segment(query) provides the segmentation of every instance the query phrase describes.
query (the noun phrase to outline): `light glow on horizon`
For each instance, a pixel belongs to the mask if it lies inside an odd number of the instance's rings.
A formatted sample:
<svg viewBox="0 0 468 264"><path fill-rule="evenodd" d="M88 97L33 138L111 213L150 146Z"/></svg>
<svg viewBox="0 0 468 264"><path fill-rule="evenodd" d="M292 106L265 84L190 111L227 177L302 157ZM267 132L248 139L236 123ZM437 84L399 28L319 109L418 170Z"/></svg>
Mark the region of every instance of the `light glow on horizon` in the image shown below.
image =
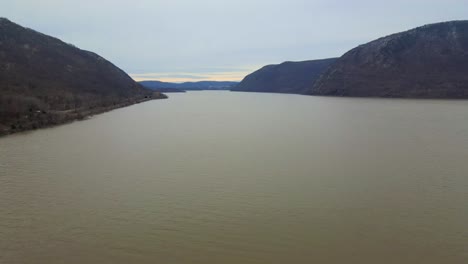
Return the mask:
<svg viewBox="0 0 468 264"><path fill-rule="evenodd" d="M251 70L239 71L213 72L194 73L186 72L174 72L152 73L140 73L128 74L136 81L150 81L154 80L166 82L173 82L177 83L186 82L209 81L235 81L239 82L247 75L256 70L256 68Z"/></svg>

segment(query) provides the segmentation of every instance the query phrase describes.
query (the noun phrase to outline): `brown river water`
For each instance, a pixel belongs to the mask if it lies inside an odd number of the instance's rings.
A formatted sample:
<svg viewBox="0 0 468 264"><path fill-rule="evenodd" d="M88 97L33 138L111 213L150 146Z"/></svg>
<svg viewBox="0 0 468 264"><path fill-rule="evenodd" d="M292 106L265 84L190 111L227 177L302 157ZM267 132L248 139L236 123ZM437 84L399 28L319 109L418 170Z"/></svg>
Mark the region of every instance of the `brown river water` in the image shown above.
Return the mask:
<svg viewBox="0 0 468 264"><path fill-rule="evenodd" d="M350 263L369 264L384 263L413 264L468 263L468 101L334 98L291 95L222 92L191 92L184 94L170 94L170 99L152 101L116 110L71 124L0 138L0 264L45 263L169 263L238 264L261 263Z"/></svg>

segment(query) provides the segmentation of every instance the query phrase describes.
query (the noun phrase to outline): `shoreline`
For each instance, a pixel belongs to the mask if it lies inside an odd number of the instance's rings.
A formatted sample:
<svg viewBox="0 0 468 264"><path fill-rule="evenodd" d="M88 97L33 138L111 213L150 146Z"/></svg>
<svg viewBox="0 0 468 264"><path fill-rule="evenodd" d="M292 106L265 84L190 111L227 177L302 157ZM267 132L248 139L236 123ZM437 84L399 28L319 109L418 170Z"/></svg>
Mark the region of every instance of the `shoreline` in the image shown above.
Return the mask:
<svg viewBox="0 0 468 264"><path fill-rule="evenodd" d="M131 98L123 101L117 104L92 108L93 109L73 109L62 111L49 111L47 112L39 111L31 113L22 117L14 124L5 126L2 128L0 123L0 138L10 135L23 132L31 131L44 128L48 128L86 119L90 117L117 109L153 100L168 99L167 95L160 93L156 93L152 95L139 98Z"/></svg>

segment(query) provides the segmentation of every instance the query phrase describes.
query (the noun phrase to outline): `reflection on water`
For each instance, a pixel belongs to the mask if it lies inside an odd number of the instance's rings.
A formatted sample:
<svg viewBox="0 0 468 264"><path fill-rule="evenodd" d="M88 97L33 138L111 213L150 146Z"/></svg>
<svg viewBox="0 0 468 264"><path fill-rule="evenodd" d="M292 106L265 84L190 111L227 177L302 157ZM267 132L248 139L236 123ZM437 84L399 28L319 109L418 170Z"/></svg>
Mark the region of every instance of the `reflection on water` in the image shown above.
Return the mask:
<svg viewBox="0 0 468 264"><path fill-rule="evenodd" d="M172 95L169 100L149 102L99 115L89 120L0 139L0 263L292 263L465 263L468 259L468 104L464 101L352 99L284 95L217 92L192 92Z"/></svg>

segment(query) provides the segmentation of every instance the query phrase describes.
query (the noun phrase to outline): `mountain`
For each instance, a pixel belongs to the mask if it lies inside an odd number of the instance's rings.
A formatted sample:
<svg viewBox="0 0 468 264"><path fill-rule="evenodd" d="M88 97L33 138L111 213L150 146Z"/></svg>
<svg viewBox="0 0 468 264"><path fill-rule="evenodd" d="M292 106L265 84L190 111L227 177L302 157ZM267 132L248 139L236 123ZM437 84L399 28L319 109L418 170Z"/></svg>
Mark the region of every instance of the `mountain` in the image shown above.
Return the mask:
<svg viewBox="0 0 468 264"><path fill-rule="evenodd" d="M238 82L224 81L207 81L193 82L175 83L156 81L141 81L140 84L149 89L156 91L166 91L171 89L175 89L174 93L175 92L180 92L194 90L229 90L233 86L238 84Z"/></svg>
<svg viewBox="0 0 468 264"><path fill-rule="evenodd" d="M248 75L236 86L231 90L235 91L258 92L285 93L305 94L310 87L320 75L324 71L337 59L333 58L332 59L314 60L298 62L285 62L278 65L268 65Z"/></svg>
<svg viewBox="0 0 468 264"><path fill-rule="evenodd" d="M307 93L314 95L321 95L379 97L435 98L468 98L468 21L454 21L427 25L404 32L381 38L356 48L346 53L327 70Z"/></svg>
<svg viewBox="0 0 468 264"><path fill-rule="evenodd" d="M167 89L175 89L173 90L184 92L184 90L181 90L176 88L182 84L176 83L165 82L159 81L140 81L139 83L143 86L148 89L154 90Z"/></svg>
<svg viewBox="0 0 468 264"><path fill-rule="evenodd" d="M178 93L182 93L186 91L184 90L176 87L181 85L177 83L162 82L160 81L140 81L139 83L144 87L151 90L161 92Z"/></svg>
<svg viewBox="0 0 468 264"><path fill-rule="evenodd" d="M0 18L0 134L4 134L56 124L62 123L119 107L155 98L164 98L162 94L147 90L130 78L126 73L98 55L91 52L79 49L70 44L65 43L57 39L18 25L4 18Z"/></svg>

